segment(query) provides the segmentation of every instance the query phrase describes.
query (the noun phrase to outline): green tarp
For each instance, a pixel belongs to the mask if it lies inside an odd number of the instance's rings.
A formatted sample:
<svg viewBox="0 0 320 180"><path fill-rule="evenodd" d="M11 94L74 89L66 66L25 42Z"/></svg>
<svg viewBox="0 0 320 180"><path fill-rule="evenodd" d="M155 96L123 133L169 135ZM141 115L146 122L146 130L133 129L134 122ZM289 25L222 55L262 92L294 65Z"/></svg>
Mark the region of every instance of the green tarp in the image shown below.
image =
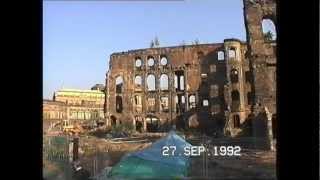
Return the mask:
<svg viewBox="0 0 320 180"><path fill-rule="evenodd" d="M144 150L129 154L121 159L121 161L112 168L108 175L108 178L115 179L180 179L188 175L188 170L190 163L189 157L183 155L185 146L192 146L172 130L167 136L159 140L154 143L148 148L144 149ZM170 154L172 153L171 148L169 152L170 156L162 156L164 146L172 146L176 147L174 155Z"/></svg>

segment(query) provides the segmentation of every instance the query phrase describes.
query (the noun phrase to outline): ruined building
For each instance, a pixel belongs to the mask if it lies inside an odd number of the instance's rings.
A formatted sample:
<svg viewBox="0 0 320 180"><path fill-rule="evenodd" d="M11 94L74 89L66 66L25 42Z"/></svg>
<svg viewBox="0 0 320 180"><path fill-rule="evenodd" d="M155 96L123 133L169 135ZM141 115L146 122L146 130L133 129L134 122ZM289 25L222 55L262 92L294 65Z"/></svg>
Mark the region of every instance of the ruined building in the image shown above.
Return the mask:
<svg viewBox="0 0 320 180"><path fill-rule="evenodd" d="M132 123L138 131L165 131L174 124L178 128L197 128L204 131L221 132L235 136L243 133L245 129L258 136L265 136L273 133L266 130L268 124L272 128L271 118L276 115L276 41L265 41L261 25L262 19L267 18L272 20L275 24L275 1L262 1L244 0L244 16L247 33L247 43L236 39L226 39L221 43L176 46L172 47L162 47L133 50L125 52L114 53L110 56L109 69L107 74L105 91L106 95L105 111L107 120L107 125L111 126L123 123Z"/></svg>

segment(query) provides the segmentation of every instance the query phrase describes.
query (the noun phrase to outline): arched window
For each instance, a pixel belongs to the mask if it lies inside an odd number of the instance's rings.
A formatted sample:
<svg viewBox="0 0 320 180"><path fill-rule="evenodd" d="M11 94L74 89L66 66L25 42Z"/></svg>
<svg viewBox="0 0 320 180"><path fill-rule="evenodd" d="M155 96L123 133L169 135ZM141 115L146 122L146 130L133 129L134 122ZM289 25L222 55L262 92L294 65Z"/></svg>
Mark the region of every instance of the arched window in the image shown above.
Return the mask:
<svg viewBox="0 0 320 180"><path fill-rule="evenodd" d="M232 47L231 47L228 52L229 59L230 58L236 58L236 49Z"/></svg>
<svg viewBox="0 0 320 180"><path fill-rule="evenodd" d="M232 83L238 83L238 71L236 69L232 69L230 73L230 79Z"/></svg>
<svg viewBox="0 0 320 180"><path fill-rule="evenodd" d="M224 60L224 52L222 51L220 51L216 54L218 55L218 59L219 61Z"/></svg>
<svg viewBox="0 0 320 180"><path fill-rule="evenodd" d="M147 62L148 66L150 67L154 66L155 62L154 58L151 56L149 56Z"/></svg>
<svg viewBox="0 0 320 180"><path fill-rule="evenodd" d="M140 86L142 85L142 77L139 75L138 74L135 78L135 85Z"/></svg>
<svg viewBox="0 0 320 180"><path fill-rule="evenodd" d="M147 77L147 90L150 91L155 91L156 89L156 82L155 75L151 74L150 73Z"/></svg>
<svg viewBox="0 0 320 180"><path fill-rule="evenodd" d="M262 30L264 38L265 41L268 42L276 40L277 35L276 33L276 29L274 24L272 20L270 19L263 19L262 22Z"/></svg>
<svg viewBox="0 0 320 180"><path fill-rule="evenodd" d="M160 64L163 66L167 65L168 61L166 57L164 56L162 56L160 60Z"/></svg>
<svg viewBox="0 0 320 180"><path fill-rule="evenodd" d="M116 96L116 112L121 113L123 109L122 98L121 96Z"/></svg>
<svg viewBox="0 0 320 180"><path fill-rule="evenodd" d="M162 74L160 77L160 89L163 90L168 90L169 88L169 79L167 74Z"/></svg>
<svg viewBox="0 0 320 180"><path fill-rule="evenodd" d="M174 77L174 86L177 90L178 86L178 76L176 74Z"/></svg>
<svg viewBox="0 0 320 180"><path fill-rule="evenodd" d="M122 93L123 81L123 80L122 76L118 76L116 79L116 93Z"/></svg>
<svg viewBox="0 0 320 180"><path fill-rule="evenodd" d="M184 75L180 76L180 90L184 90L184 76L182 76Z"/></svg>
<svg viewBox="0 0 320 180"><path fill-rule="evenodd" d="M142 61L140 57L139 57L137 58L136 58L135 62L135 66L139 68L140 67L142 66Z"/></svg>

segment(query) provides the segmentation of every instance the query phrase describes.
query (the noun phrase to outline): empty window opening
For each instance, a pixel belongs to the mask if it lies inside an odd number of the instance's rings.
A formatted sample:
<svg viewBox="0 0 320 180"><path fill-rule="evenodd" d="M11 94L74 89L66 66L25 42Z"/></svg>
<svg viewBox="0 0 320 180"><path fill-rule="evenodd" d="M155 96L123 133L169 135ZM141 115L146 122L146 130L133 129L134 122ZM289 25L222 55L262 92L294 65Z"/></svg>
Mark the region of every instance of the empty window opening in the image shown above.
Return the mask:
<svg viewBox="0 0 320 180"><path fill-rule="evenodd" d="M251 71L247 71L246 70L245 75L246 82L253 82L252 72Z"/></svg>
<svg viewBox="0 0 320 180"><path fill-rule="evenodd" d="M174 86L177 90L178 88L178 76L176 74L174 77Z"/></svg>
<svg viewBox="0 0 320 180"><path fill-rule="evenodd" d="M142 86L142 77L139 75L138 74L135 78L135 85L139 87Z"/></svg>
<svg viewBox="0 0 320 180"><path fill-rule="evenodd" d="M176 102L176 112L179 113L184 113L185 111L185 99L184 95L177 95L175 100Z"/></svg>
<svg viewBox="0 0 320 180"><path fill-rule="evenodd" d="M123 84L123 80L122 76L118 76L116 79L116 93L122 93Z"/></svg>
<svg viewBox="0 0 320 180"><path fill-rule="evenodd" d="M116 124L117 120L115 116L112 115L110 118L111 120L111 125L112 127L116 126Z"/></svg>
<svg viewBox="0 0 320 180"><path fill-rule="evenodd" d="M201 78L207 78L207 74L206 73L202 73L201 76Z"/></svg>
<svg viewBox="0 0 320 180"><path fill-rule="evenodd" d="M181 103L184 104L185 102L185 96L182 95L181 98Z"/></svg>
<svg viewBox="0 0 320 180"><path fill-rule="evenodd" d="M164 56L162 56L160 60L160 64L163 66L167 65L168 63L168 61L166 57Z"/></svg>
<svg viewBox="0 0 320 180"><path fill-rule="evenodd" d="M217 54L219 62L220 61L221 61L225 59L224 54L224 52L223 51L219 51Z"/></svg>
<svg viewBox="0 0 320 180"><path fill-rule="evenodd" d="M143 128L143 123L140 121L136 121L136 131L137 131L141 133Z"/></svg>
<svg viewBox="0 0 320 180"><path fill-rule="evenodd" d="M180 90L184 90L184 76L180 76Z"/></svg>
<svg viewBox="0 0 320 180"><path fill-rule="evenodd" d="M185 85L184 82L184 71L176 71L175 74L175 86L177 91L184 91L185 87L183 86Z"/></svg>
<svg viewBox="0 0 320 180"><path fill-rule="evenodd" d="M202 105L205 107L209 106L209 102L208 99L204 99L202 102Z"/></svg>
<svg viewBox="0 0 320 180"><path fill-rule="evenodd" d="M142 62L141 58L137 58L135 61L135 65L138 69L139 68L142 66Z"/></svg>
<svg viewBox="0 0 320 180"><path fill-rule="evenodd" d="M220 111L220 105L218 104L214 104L216 105L212 105L211 108L211 113L214 114L218 114Z"/></svg>
<svg viewBox="0 0 320 180"><path fill-rule="evenodd" d="M240 100L240 96L238 91L237 90L233 90L235 91L232 91L231 95L232 97L232 101L239 101Z"/></svg>
<svg viewBox="0 0 320 180"><path fill-rule="evenodd" d="M230 79L232 83L238 83L239 80L238 75L238 71L236 69L232 69L230 73Z"/></svg>
<svg viewBox="0 0 320 180"><path fill-rule="evenodd" d="M209 96L212 98L216 97L220 94L219 93L218 85L214 84L215 85L210 85L210 91Z"/></svg>
<svg viewBox="0 0 320 180"><path fill-rule="evenodd" d="M147 129L148 132L158 132L160 127L160 122L158 118L153 116L148 116L150 117L146 117L146 121Z"/></svg>
<svg viewBox="0 0 320 180"><path fill-rule="evenodd" d="M240 105L240 96L238 91L236 90L235 90L231 92L232 103L232 107L233 111L238 110L238 109Z"/></svg>
<svg viewBox="0 0 320 180"><path fill-rule="evenodd" d="M122 98L121 96L116 96L116 112L121 113L123 109Z"/></svg>
<svg viewBox="0 0 320 180"><path fill-rule="evenodd" d="M150 73L147 77L147 90L150 91L155 91L156 89L156 82L155 75L151 74Z"/></svg>
<svg viewBox="0 0 320 180"><path fill-rule="evenodd" d="M190 109L195 108L196 108L196 100L195 95L190 95L189 98L189 105Z"/></svg>
<svg viewBox="0 0 320 180"><path fill-rule="evenodd" d="M135 95L134 98L135 111L138 112L142 112L142 99L140 95Z"/></svg>
<svg viewBox="0 0 320 180"><path fill-rule="evenodd" d="M162 74L160 77L160 89L163 90L168 90L169 88L169 78L167 74Z"/></svg>
<svg viewBox="0 0 320 180"><path fill-rule="evenodd" d="M234 128L240 128L240 119L239 115L235 115L233 116Z"/></svg>
<svg viewBox="0 0 320 180"><path fill-rule="evenodd" d="M252 92L248 92L247 95L247 103L248 105L252 105L254 100L254 97Z"/></svg>
<svg viewBox="0 0 320 180"><path fill-rule="evenodd" d="M160 103L161 111L164 112L169 112L169 98L166 96L164 96L160 98Z"/></svg>
<svg viewBox="0 0 320 180"><path fill-rule="evenodd" d="M156 102L155 98L148 98L147 103L149 113L150 112L156 112Z"/></svg>
<svg viewBox="0 0 320 180"><path fill-rule="evenodd" d="M232 48L229 49L228 54L229 58L236 58L236 49L232 47Z"/></svg>
<svg viewBox="0 0 320 180"><path fill-rule="evenodd" d="M151 56L149 56L147 62L148 66L150 67L154 66L155 62L154 58Z"/></svg>
<svg viewBox="0 0 320 180"><path fill-rule="evenodd" d="M210 73L212 73L216 72L216 65L212 64L210 66Z"/></svg>
<svg viewBox="0 0 320 180"><path fill-rule="evenodd" d="M143 128L143 122L142 117L138 116L136 116L135 119L136 131L141 132L142 132Z"/></svg>
<svg viewBox="0 0 320 180"><path fill-rule="evenodd" d="M275 41L277 36L276 32L276 28L272 20L270 19L263 19L262 22L262 30L264 39L266 42Z"/></svg>

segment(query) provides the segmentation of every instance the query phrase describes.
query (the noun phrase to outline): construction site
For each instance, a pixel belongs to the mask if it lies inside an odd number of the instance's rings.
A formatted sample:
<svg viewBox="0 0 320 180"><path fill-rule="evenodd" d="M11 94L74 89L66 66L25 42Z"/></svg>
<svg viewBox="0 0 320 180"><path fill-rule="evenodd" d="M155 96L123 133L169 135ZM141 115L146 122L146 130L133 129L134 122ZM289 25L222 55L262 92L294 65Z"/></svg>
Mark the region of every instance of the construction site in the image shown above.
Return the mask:
<svg viewBox="0 0 320 180"><path fill-rule="evenodd" d="M163 47L156 47L131 50L124 52L114 52L110 57L104 85L98 86L90 90L63 89L55 93L53 100L44 100L43 157L44 179L89 179L93 180L116 179L262 179L276 179L277 100L276 81L277 44L275 39L266 39L261 24L264 19L271 20L276 25L276 2L272 0L243 0L244 7L243 11L247 37L247 42L232 38L226 38L223 42ZM206 151L194 156L183 155L186 151L185 147L201 147L205 147ZM167 157L163 155L165 146L174 146L177 154ZM239 147L239 156L226 155L227 149Z"/></svg>

